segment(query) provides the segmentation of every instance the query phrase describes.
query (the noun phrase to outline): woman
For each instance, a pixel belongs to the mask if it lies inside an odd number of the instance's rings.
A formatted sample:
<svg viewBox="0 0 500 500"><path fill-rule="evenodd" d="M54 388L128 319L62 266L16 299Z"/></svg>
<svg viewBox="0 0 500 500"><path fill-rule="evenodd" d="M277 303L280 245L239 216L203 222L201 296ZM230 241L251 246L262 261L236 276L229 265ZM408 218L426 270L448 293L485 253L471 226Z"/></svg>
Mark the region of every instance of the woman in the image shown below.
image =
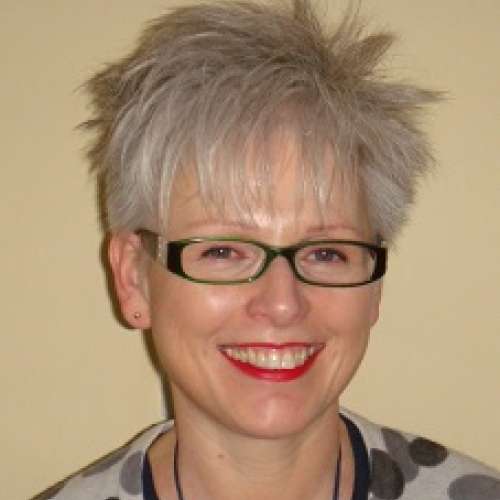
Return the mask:
<svg viewBox="0 0 500 500"><path fill-rule="evenodd" d="M122 448L39 497L74 500L93 499L333 499L484 499L500 498L500 474L429 440L383 428L340 409L338 400L362 360L371 328L377 321L388 246L394 241L413 199L416 181L431 161L424 137L415 124L419 108L438 99L436 93L386 81L377 75L376 66L393 39L389 34L375 34L363 38L355 16L347 16L333 34L325 34L305 1L297 0L292 6L245 3L212 3L178 9L151 24L134 53L95 76L88 84L95 108L95 117L86 124L98 133L91 155L102 190L106 222L110 232L109 258L122 315L133 328L151 331L157 357L170 383L176 421L156 425Z"/></svg>

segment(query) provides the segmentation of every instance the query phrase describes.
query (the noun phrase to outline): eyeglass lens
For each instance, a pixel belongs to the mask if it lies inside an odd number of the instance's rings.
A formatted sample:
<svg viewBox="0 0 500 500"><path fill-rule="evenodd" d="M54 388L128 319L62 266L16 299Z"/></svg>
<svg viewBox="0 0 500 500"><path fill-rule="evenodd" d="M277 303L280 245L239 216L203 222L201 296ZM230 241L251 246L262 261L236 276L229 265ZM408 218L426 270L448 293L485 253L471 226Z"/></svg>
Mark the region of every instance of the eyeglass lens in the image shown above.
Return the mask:
<svg viewBox="0 0 500 500"><path fill-rule="evenodd" d="M183 271L193 279L218 282L245 280L257 275L265 264L267 255L265 250L254 243L241 241L213 241L192 242L183 248L181 260ZM370 279L375 267L375 259L370 249L365 247L350 243L334 242L310 243L300 248L294 254L294 263L297 273L307 280L320 283L331 284L340 284L359 283Z"/></svg>

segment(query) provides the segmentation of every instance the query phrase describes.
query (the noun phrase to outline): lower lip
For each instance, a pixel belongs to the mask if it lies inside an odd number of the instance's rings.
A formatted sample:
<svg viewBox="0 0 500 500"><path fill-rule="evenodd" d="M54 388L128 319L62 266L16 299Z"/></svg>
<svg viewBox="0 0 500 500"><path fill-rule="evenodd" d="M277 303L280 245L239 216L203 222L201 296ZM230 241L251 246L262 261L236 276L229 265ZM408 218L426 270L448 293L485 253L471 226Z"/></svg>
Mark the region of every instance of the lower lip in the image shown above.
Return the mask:
<svg viewBox="0 0 500 500"><path fill-rule="evenodd" d="M274 382L286 382L295 380L299 378L309 371L317 357L320 351L318 351L313 354L306 360L304 364L292 369L272 369L260 368L234 359L230 357L222 351L221 352L230 363L246 375L256 379Z"/></svg>

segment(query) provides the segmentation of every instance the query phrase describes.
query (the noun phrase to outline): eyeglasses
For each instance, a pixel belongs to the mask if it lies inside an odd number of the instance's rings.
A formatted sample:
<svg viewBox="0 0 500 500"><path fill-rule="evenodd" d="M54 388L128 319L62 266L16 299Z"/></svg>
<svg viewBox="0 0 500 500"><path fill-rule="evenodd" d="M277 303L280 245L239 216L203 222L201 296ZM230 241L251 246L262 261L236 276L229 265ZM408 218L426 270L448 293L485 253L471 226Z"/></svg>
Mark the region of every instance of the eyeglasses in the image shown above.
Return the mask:
<svg viewBox="0 0 500 500"><path fill-rule="evenodd" d="M387 248L359 241L345 240L324 240L308 241L285 247L270 246L257 241L230 237L216 237L192 238L173 241L166 241L163 236L148 230L142 229L137 232L147 253L171 272L190 281L207 284L239 284L253 282L263 274L276 257L281 256L287 260L297 279L308 284L325 287L352 287L364 285L378 280L386 273Z"/></svg>

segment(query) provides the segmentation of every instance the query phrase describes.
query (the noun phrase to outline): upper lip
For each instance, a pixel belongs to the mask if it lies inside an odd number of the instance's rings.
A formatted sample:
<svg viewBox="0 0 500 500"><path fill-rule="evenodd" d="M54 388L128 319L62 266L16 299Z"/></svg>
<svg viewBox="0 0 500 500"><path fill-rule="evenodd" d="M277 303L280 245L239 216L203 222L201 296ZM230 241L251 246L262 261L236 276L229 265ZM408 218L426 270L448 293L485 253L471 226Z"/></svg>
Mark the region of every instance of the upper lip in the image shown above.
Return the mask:
<svg viewBox="0 0 500 500"><path fill-rule="evenodd" d="M246 343L238 342L229 342L218 345L220 348L229 347L247 348L276 349L283 349L295 347L300 347L321 346L325 344L321 342L287 342L283 343L259 342L244 342Z"/></svg>

